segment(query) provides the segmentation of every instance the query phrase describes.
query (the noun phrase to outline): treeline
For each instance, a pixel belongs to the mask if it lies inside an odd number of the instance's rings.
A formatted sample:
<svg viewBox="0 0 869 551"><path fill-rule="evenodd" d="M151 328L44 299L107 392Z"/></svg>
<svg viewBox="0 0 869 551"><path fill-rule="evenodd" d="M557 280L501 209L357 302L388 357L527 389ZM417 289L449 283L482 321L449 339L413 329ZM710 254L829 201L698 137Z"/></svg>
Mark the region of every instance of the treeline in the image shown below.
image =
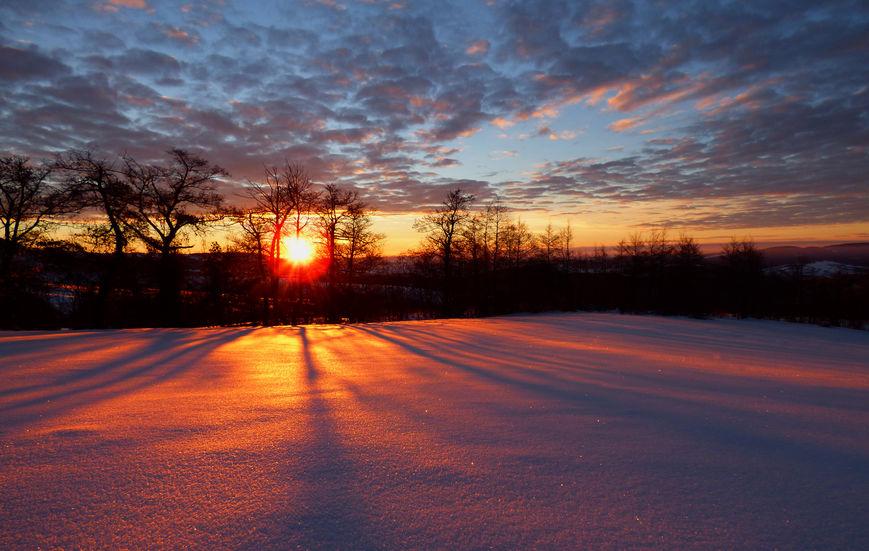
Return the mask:
<svg viewBox="0 0 869 551"><path fill-rule="evenodd" d="M472 195L451 189L440 205L414 224L422 239L417 251L389 260L381 255L384 236L374 231L371 210L352 189L314 183L301 165L286 162L281 166L265 168L263 176L229 198L219 192L227 171L197 155L175 148L159 163L142 163L127 155L111 159L88 151L69 151L42 165L20 156L0 156L0 310L0 326L15 328L60 327L104 327L345 322L445 316L481 316L523 311L594 309L693 315L729 315L777 318L862 327L869 311L869 282L865 273L825 278L765 272L762 255L750 240L733 241L717 256L705 256L691 237L670 238L663 231L632 235L613 248L598 247L591 254L576 253L571 225L535 233L496 200L480 206ZM313 261L304 263L283 256L304 239L314 244ZM208 253L182 254L194 240L213 243ZM230 237L218 245L212 234L218 228ZM58 238L65 223L69 237Z"/></svg>
<svg viewBox="0 0 869 551"><path fill-rule="evenodd" d="M4 229L0 245L0 304L6 314L0 323L10 328L63 325L102 327L149 325L190 325L256 322L267 324L317 320L339 321L341 306L363 302L355 293L357 279L378 263L383 236L373 231L369 210L354 191L331 184L316 187L302 166L287 162L281 167L267 167L261 181L249 181L233 202L218 191L227 171L202 157L179 149L172 149L163 163L142 163L127 154L117 158L102 157L90 151L71 151L57 156L51 163L36 164L21 155L0 157L0 223ZM317 245L316 261L303 267L282 260L283 239L303 236ZM214 242L208 255L179 254L220 226L231 230L231 243L224 247ZM57 240L55 229L65 222L81 217L94 219L91 223L74 222L77 233L71 239Z"/></svg>
<svg viewBox="0 0 869 551"><path fill-rule="evenodd" d="M676 314L696 316L715 315L783 319L862 328L869 317L869 271L821 278L806 277L800 270L786 273L765 270L763 255L750 239L731 240L717 256L704 255L695 239L684 235L672 240L665 231L634 234L611 249L597 246L590 254L577 254L572 247L573 232L569 224L560 230L548 225L542 233L532 233L523 222L511 218L504 207L496 202L474 209L474 197L457 190L450 192L440 208L418 220L416 227L426 235L422 248L415 253L414 285L435 291L433 309L448 315L489 315L516 312L556 310L616 310L626 312Z"/></svg>

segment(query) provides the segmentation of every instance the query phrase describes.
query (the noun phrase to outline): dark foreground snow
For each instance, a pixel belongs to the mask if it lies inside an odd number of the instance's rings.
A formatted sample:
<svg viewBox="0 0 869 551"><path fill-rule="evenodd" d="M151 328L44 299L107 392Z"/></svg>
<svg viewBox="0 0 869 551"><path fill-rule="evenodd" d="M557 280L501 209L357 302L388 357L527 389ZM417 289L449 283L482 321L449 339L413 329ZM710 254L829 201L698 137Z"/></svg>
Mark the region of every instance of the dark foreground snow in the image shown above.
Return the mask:
<svg viewBox="0 0 869 551"><path fill-rule="evenodd" d="M25 333L0 333L0 548L106 547L305 548L570 548L643 546L741 548L869 548L869 333L771 322L690 320L610 315L573 314L332 327Z"/></svg>

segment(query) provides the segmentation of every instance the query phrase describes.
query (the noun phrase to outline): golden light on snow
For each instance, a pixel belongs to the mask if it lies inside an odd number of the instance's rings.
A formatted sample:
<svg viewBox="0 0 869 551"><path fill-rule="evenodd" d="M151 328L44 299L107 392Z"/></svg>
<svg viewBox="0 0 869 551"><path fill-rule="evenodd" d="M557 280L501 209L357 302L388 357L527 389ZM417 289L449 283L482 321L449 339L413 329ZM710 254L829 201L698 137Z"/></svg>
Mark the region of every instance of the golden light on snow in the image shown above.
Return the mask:
<svg viewBox="0 0 869 551"><path fill-rule="evenodd" d="M853 489L866 478L856 470L869 455L867 402L869 342L863 332L763 321L699 320L581 313L349 325L0 333L0 527L0 550L33 547L155 547L155 540L182 547L373 548L484 546L575 548L616 535L629 547L679 547L685 540L706 547L773 547L778 539L794 547L844 547L863 534L865 494ZM623 491L626 482L661 492ZM817 491L818 500L795 498Z"/></svg>
<svg viewBox="0 0 869 551"><path fill-rule="evenodd" d="M283 242L287 255L287 259L294 264L308 264L313 260L314 254L314 245L310 240L304 237L291 236L284 239Z"/></svg>

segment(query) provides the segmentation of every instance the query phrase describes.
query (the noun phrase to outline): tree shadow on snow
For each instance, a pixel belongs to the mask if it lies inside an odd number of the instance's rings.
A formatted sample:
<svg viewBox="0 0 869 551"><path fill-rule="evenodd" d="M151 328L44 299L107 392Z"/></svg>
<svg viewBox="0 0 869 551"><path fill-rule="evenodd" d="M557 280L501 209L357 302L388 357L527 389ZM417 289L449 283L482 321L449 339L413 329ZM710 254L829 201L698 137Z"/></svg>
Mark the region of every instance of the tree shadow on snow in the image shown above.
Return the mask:
<svg viewBox="0 0 869 551"><path fill-rule="evenodd" d="M387 545L369 521L370 506L365 502L358 489L365 476L362 467L349 456L347 449L342 443L329 399L330 390L322 384L323 375L313 356L306 328L300 327L299 334L302 350L304 375L303 381L308 399L306 410L309 424L306 441L301 450L293 450L294 455L288 463L298 466L285 476L296 477L296 481L305 490L299 502L289 502L289 511L279 511L272 524L277 524L281 543L304 549L378 549Z"/></svg>
<svg viewBox="0 0 869 551"><path fill-rule="evenodd" d="M481 364L465 358L463 352L456 346L438 348L438 353L413 344L396 329L359 326L358 330L402 349L427 361L457 370L492 383L505 386L523 394L557 400L618 417L630 416L640 423L652 422L678 432L690 438L713 445L736 446L751 454L762 454L783 462L797 463L827 470L844 469L869 481L869 458L857 451L832 447L827 442L795 437L792 431L777 432L774 427L763 428L752 422L753 413L735 406L742 400L754 398L745 389L729 388L729 405L709 402L695 397L689 388L677 396L662 393L647 380L636 380L639 384L630 384L633 374L622 372L605 382L586 378L568 378L544 369L514 367L509 370ZM788 398L799 406L814 406L814 401L801 393L794 393ZM837 389L848 409L853 402L855 393L846 389ZM712 392L720 391L719 381L711 380L705 389ZM539 364L546 364L546 356L541 356Z"/></svg>
<svg viewBox="0 0 869 551"><path fill-rule="evenodd" d="M36 421L43 422L59 416L78 407L89 406L177 378L189 370L203 366L201 360L217 348L249 333L252 329L226 329L197 332L192 335L189 331L163 330L146 335L146 343L130 352L120 354L107 361L95 361L93 365L84 369L66 373L49 382L7 390L4 395L13 397L0 404L0 430L10 429ZM55 353L64 356L62 350Z"/></svg>

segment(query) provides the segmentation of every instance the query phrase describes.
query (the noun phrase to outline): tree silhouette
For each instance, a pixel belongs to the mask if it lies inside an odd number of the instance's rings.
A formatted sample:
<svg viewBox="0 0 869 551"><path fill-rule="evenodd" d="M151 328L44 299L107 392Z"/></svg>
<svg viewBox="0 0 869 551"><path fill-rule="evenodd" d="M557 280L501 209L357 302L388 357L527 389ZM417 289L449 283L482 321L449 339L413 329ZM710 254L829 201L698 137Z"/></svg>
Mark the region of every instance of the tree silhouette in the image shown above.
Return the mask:
<svg viewBox="0 0 869 551"><path fill-rule="evenodd" d="M562 248L562 235L560 231L555 230L550 221L547 225L544 231L540 233L537 240L539 244L539 250L542 260L547 264L552 264L556 258L560 255Z"/></svg>
<svg viewBox="0 0 869 551"><path fill-rule="evenodd" d="M470 206L474 200L474 195L464 193L461 189L457 188L448 192L447 196L441 204L432 213L428 214L417 220L413 225L416 230L425 234L426 243L439 258L442 267L443 303L444 311L451 314L453 310L452 297L452 280L454 259L457 253L457 238L463 225L470 217Z"/></svg>
<svg viewBox="0 0 869 551"><path fill-rule="evenodd" d="M224 198L216 189L217 178L229 175L224 169L207 161L203 158L180 149L173 149L168 152L169 160L166 166L140 164L130 157L125 157L125 176L132 190L129 214L127 224L136 237L160 255L160 280L159 291L161 314L166 322L173 323L178 317L179 275L175 255L180 250L192 247L186 243L186 230L201 230L206 223L221 219L224 214L220 210Z"/></svg>
<svg viewBox="0 0 869 551"><path fill-rule="evenodd" d="M96 155L88 150L73 150L56 157L54 166L65 178L74 201L78 202L83 208L97 208L105 217L105 226L90 229L90 234L98 238L102 236L111 239L111 257L101 274L96 308L94 312L96 325L101 326L105 323L109 298L116 285L124 263L124 251L128 244L131 231L128 222L130 203L133 197L132 189L116 162Z"/></svg>
<svg viewBox="0 0 869 551"><path fill-rule="evenodd" d="M338 245L336 249L337 255L343 262L347 281L351 286L355 283L357 273L362 272L371 267L381 257L381 244L385 238L384 234L373 232L373 223L364 203L358 201L349 207L347 217L338 230Z"/></svg>
<svg viewBox="0 0 869 551"><path fill-rule="evenodd" d="M48 165L33 166L28 157L15 155L0 157L0 224L2 231L0 238L0 281L4 286L8 284L13 260L22 248L35 242L40 236L50 217L74 211L77 207L70 201L67 190L51 182L49 178L53 169Z"/></svg>
<svg viewBox="0 0 869 551"><path fill-rule="evenodd" d="M340 230L351 214L351 209L358 206L358 195L355 191L341 189L337 186L331 183L324 186L324 190L316 204L317 227L328 261L327 275L328 309L328 321L333 322L337 321L336 300L336 281L339 268L338 263L338 249L337 242L340 235Z"/></svg>

